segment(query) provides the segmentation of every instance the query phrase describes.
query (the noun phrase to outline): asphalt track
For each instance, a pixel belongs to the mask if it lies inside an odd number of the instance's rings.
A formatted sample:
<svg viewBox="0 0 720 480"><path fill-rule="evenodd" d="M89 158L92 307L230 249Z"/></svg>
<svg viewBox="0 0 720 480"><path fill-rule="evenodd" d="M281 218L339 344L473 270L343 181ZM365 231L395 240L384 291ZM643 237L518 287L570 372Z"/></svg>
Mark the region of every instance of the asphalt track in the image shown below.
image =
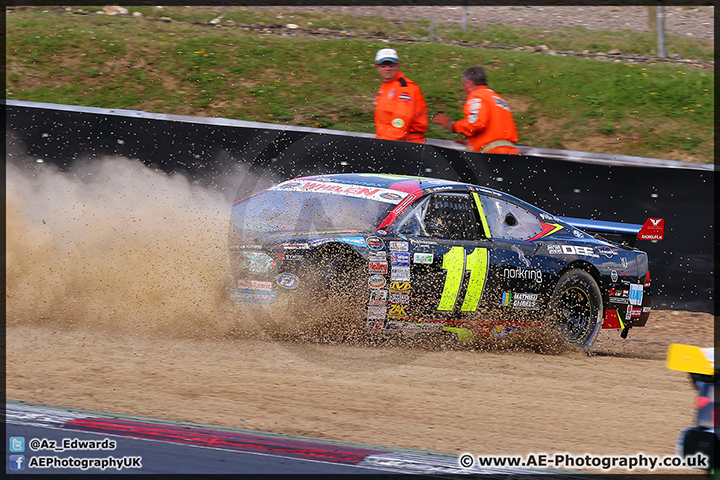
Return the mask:
<svg viewBox="0 0 720 480"><path fill-rule="evenodd" d="M347 475L395 476L405 474L419 474L419 478L474 473L502 477L511 474L542 474L546 478L555 477L559 470L517 468L461 468L455 457L429 452L393 451L384 448L338 442L327 443L314 439L145 418L105 414L8 400L6 406L6 474L108 474L119 473L142 474L200 474ZM80 459L99 459L97 465L84 468ZM80 441L95 441L81 449ZM565 472L561 478L572 478L572 472ZM99 462L104 459L107 465L103 468ZM109 465L111 456L115 464Z"/></svg>
<svg viewBox="0 0 720 480"><path fill-rule="evenodd" d="M53 440L61 444L63 439L96 440L113 439L117 441L117 448L112 451L97 451L33 452L33 456L40 457L55 456L61 458L106 458L111 456L125 463L122 467L109 466L105 468L89 468L83 471L81 467L66 467L28 468L27 464L31 455L25 455L26 467L23 471L12 470L9 457L6 469L7 474L28 473L58 474L95 473L111 474L115 473L142 474L239 474L321 474L381 473L381 471L356 466L254 453L241 452L219 448L184 445L153 440L122 437L97 433L75 432L69 433L63 429L9 424L7 428L8 438L12 436L21 436L29 441L34 438ZM134 464L133 458L138 458L138 463Z"/></svg>

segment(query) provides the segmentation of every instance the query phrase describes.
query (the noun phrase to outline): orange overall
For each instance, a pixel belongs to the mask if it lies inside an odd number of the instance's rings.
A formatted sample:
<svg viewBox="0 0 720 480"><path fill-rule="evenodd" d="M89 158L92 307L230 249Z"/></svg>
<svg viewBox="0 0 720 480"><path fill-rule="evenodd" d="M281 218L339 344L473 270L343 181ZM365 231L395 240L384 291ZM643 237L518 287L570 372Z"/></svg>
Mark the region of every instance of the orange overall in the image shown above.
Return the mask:
<svg viewBox="0 0 720 480"><path fill-rule="evenodd" d="M394 79L381 85L378 91L374 102L375 106L374 120L376 129L376 139L399 140L421 143L425 142L424 134L428 128L427 105L418 85L412 81L404 77L399 69Z"/></svg>
<svg viewBox="0 0 720 480"><path fill-rule="evenodd" d="M470 93L467 98L463 110L464 118L455 122L453 126L454 132L465 135L469 145L469 150L476 152L516 154L520 154L512 144L518 142L518 135L513 116L506 101L501 96L486 86L482 85Z"/></svg>

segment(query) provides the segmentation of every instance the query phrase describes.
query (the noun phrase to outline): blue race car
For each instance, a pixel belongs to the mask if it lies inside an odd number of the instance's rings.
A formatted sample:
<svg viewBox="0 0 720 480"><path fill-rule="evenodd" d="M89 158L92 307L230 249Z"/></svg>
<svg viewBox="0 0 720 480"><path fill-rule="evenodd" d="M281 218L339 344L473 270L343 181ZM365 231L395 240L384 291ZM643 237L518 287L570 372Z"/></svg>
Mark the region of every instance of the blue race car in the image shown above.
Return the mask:
<svg viewBox="0 0 720 480"><path fill-rule="evenodd" d="M588 350L602 328L619 329L624 339L631 328L646 325L652 305L648 256L634 247L636 239L662 240L663 219L649 219L641 225L557 217L505 193L485 187L433 178L378 174L327 174L288 180L235 203L232 207L230 246L235 268L231 297L241 309L247 306L279 309L299 315L325 315L329 322L350 323L368 332L389 333L449 332L458 338L502 336L528 325L547 325L566 343Z"/></svg>

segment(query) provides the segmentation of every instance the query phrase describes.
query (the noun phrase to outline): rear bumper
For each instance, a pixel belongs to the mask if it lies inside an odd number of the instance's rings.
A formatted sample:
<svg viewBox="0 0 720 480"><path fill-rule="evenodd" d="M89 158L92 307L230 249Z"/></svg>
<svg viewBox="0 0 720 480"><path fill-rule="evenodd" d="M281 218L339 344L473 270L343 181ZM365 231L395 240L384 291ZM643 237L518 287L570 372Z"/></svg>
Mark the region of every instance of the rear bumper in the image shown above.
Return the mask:
<svg viewBox="0 0 720 480"><path fill-rule="evenodd" d="M602 328L605 329L622 329L632 327L638 327L645 326L650 316L652 308L652 294L646 292L643 294L642 305L624 305L611 303L605 310L604 322Z"/></svg>

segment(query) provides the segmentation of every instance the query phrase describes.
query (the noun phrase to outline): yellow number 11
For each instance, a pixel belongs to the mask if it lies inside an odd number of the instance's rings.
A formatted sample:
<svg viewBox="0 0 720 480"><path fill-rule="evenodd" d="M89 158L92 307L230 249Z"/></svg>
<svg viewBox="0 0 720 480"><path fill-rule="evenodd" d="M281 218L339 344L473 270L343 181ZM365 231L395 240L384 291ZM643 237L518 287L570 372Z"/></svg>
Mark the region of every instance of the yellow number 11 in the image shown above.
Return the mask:
<svg viewBox="0 0 720 480"><path fill-rule="evenodd" d="M463 279L465 270L469 270L471 273L465 297L461 307L461 311L476 311L484 288L488 266L488 253L487 248L475 248L471 254L466 256L464 247L455 246L443 256L443 262L442 266L447 272L445 283L438 307L439 311L448 311L454 308Z"/></svg>

